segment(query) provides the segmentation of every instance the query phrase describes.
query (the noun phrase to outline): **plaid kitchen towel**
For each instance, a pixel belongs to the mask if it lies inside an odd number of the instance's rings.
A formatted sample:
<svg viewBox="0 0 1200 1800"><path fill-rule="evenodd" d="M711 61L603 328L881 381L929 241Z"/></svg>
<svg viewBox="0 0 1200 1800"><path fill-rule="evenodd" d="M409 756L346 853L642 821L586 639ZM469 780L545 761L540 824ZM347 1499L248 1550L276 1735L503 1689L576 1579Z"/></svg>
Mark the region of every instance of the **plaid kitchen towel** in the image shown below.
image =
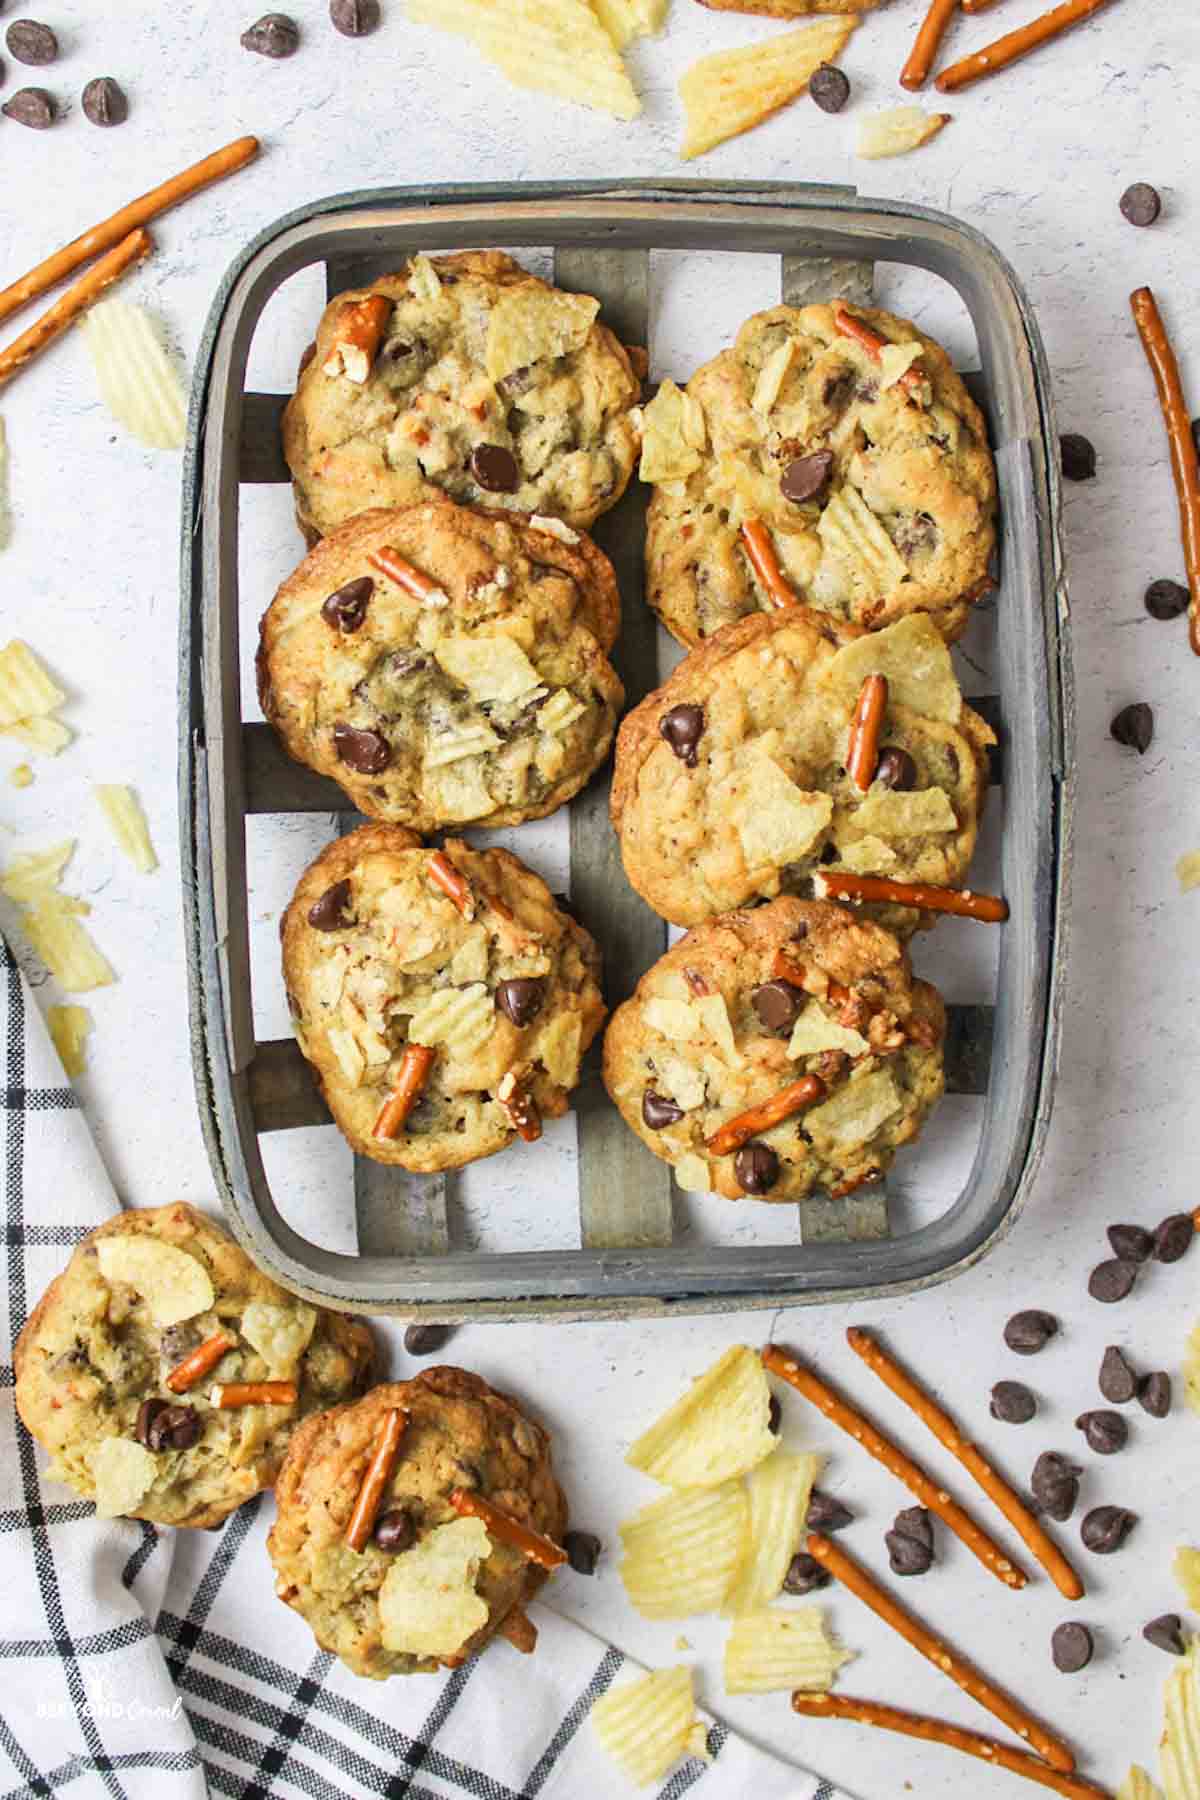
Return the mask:
<svg viewBox="0 0 1200 1800"><path fill-rule="evenodd" d="M0 1034L4 1104L5 1264L3 1406L0 1429L0 1800L64 1794L83 1800L200 1800L206 1793L260 1800L269 1795L331 1800L358 1794L411 1800L614 1800L628 1788L584 1726L594 1700L639 1666L545 1606L535 1608L541 1641L532 1664L500 1647L443 1676L376 1684L358 1679L316 1645L301 1618L276 1601L264 1542L273 1509L267 1494L244 1506L218 1532L158 1530L142 1522L97 1520L91 1507L39 1475L44 1458L14 1418L11 1344L26 1315L84 1233L117 1207L115 1196L21 975L0 938ZM686 1761L657 1788L658 1800L694 1793L707 1800L840 1800L831 1785L762 1753L714 1722L707 1737L712 1762Z"/></svg>

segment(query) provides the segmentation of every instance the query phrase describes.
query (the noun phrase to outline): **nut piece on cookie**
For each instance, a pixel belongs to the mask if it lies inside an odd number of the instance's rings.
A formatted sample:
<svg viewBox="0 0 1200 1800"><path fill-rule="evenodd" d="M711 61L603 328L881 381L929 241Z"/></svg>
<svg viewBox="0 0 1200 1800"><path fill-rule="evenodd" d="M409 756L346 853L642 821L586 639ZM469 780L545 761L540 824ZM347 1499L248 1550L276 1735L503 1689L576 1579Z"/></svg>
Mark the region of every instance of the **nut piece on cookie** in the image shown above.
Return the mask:
<svg viewBox="0 0 1200 1800"><path fill-rule="evenodd" d="M373 1340L363 1322L306 1304L263 1275L218 1225L185 1203L123 1213L87 1236L38 1304L18 1338L15 1354L17 1410L26 1427L50 1455L49 1475L95 1503L101 1517L130 1516L163 1525L211 1527L256 1493L273 1485L291 1435L304 1417L361 1392L373 1356ZM215 1371L227 1396L236 1391L245 1403L218 1408L208 1376ZM257 1403L258 1393L292 1393L291 1403Z"/></svg>
<svg viewBox="0 0 1200 1800"><path fill-rule="evenodd" d="M688 647L706 640L724 625L780 603L776 584L767 584L748 552L745 528L767 537L783 580L798 602L872 629L917 612L929 614L948 641L962 634L972 602L990 587L989 564L995 541L996 480L983 418L941 347L904 319L836 302L800 308L776 307L747 319L734 344L695 373L685 388L691 422L687 458L663 464L673 479L658 475L647 519L647 598L667 628Z"/></svg>
<svg viewBox="0 0 1200 1800"><path fill-rule="evenodd" d="M755 900L802 890L816 872L840 869L951 888L963 882L973 853L986 792L992 729L962 699L945 642L927 617L916 614L872 634L798 606L729 625L684 659L666 682L627 715L619 730L610 805L628 880L656 911L675 924L689 926ZM870 913L904 936L936 916L893 905ZM854 720L864 690L884 696L868 746Z"/></svg>
<svg viewBox="0 0 1200 1800"><path fill-rule="evenodd" d="M283 420L284 451L292 473L299 523L311 541L367 508L405 506L437 487L456 501L554 517L582 530L619 501L638 458L640 383L624 347L597 318L598 301L552 287L498 251L469 251L441 256L415 256L395 274L331 300L318 326L315 353L303 367Z"/></svg>
<svg viewBox="0 0 1200 1800"><path fill-rule="evenodd" d="M754 910L730 912L690 931L649 970L609 1023L604 1046L604 1085L627 1123L656 1155L672 1164L681 1188L774 1202L797 1201L819 1187L838 1195L881 1178L900 1146L915 1139L943 1089L944 1008L935 988L912 977L908 955L890 931L832 904L784 897Z"/></svg>
<svg viewBox="0 0 1200 1800"><path fill-rule="evenodd" d="M562 1115L580 1075L581 1058L604 1020L599 953L590 935L557 905L543 881L506 850L475 851L453 838L435 852L399 826L364 826L330 845L303 875L283 920L283 969L297 1036L336 1122L356 1152L422 1173L458 1167L540 1133L542 1120Z"/></svg>
<svg viewBox="0 0 1200 1800"><path fill-rule="evenodd" d="M357 1674L378 1679L459 1665L500 1632L519 1650L532 1651L537 1636L523 1609L547 1578L545 1569L496 1527L512 1523L512 1538L562 1541L567 1521L565 1501L553 1473L548 1435L512 1401L466 1370L440 1365L406 1381L378 1386L360 1400L314 1416L296 1433L276 1486L278 1517L268 1540L278 1595L308 1621L318 1642ZM375 1512L373 1530L360 1551L350 1547L345 1534L390 1416L403 1418L402 1434ZM494 1523L461 1514L464 1494Z"/></svg>
<svg viewBox="0 0 1200 1800"><path fill-rule="evenodd" d="M534 520L473 511L437 497L403 509L366 512L323 539L279 589L261 623L257 682L263 711L293 758L339 783L357 811L423 831L465 823L489 828L546 816L577 793L608 753L624 692L607 658L619 626L619 596L611 563L591 542L554 519Z"/></svg>

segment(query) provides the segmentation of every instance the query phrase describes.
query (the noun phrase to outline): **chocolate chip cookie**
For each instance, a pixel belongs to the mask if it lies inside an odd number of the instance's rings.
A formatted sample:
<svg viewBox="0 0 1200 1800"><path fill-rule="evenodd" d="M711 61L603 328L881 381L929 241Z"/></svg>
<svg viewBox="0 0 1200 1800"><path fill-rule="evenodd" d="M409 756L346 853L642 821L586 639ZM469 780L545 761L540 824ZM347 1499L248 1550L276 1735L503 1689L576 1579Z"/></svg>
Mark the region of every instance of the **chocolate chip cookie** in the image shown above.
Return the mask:
<svg viewBox="0 0 1200 1800"><path fill-rule="evenodd" d="M991 728L963 702L946 645L928 618L919 614L872 634L808 608L795 607L731 624L685 658L667 681L625 717L619 733L610 806L629 880L655 910L685 927L755 899L804 890L815 870L836 868L943 886L961 883L971 859L986 791ZM877 756L865 789L847 769L852 722L864 680L880 671L888 685ZM892 906L876 916L905 935L935 916Z"/></svg>
<svg viewBox="0 0 1200 1800"><path fill-rule="evenodd" d="M101 1516L125 1515L164 1525L212 1527L258 1491L273 1486L289 1440L301 1419L362 1391L374 1347L365 1323L307 1304L268 1279L215 1223L184 1203L120 1214L85 1237L20 1332L15 1352L16 1404L23 1423L50 1454L49 1476L96 1503Z"/></svg>
<svg viewBox="0 0 1200 1800"><path fill-rule="evenodd" d="M901 1145L913 1141L943 1088L944 1007L934 987L913 978L907 954L892 933L831 903L783 897L754 910L732 912L690 931L649 970L609 1023L604 1046L604 1083L626 1122L657 1156L671 1163L681 1188L774 1202L797 1201L819 1187L840 1195L881 1177Z"/></svg>
<svg viewBox="0 0 1200 1800"><path fill-rule="evenodd" d="M696 372L683 392L666 382L645 412L641 477L656 484L648 518L647 595L664 624L684 645L696 645L733 620L793 599L872 629L915 612L928 613L948 640L962 634L972 602L987 590L995 534L996 477L982 417L940 346L909 323L882 312L836 302L797 309L779 306L753 316L742 327L734 344Z"/></svg>
<svg viewBox="0 0 1200 1800"><path fill-rule="evenodd" d="M324 538L280 588L261 623L258 668L260 705L292 757L338 782L357 811L423 831L456 824L499 826L545 816L576 794L607 755L624 692L606 656L619 628L619 597L611 564L589 540L550 520L543 528L521 518L480 512L437 498L403 509L366 512Z"/></svg>
<svg viewBox="0 0 1200 1800"><path fill-rule="evenodd" d="M294 484L298 518L310 541L366 508L409 504L434 485L456 500L555 517L580 530L619 501L636 463L640 438L635 410L641 387L625 348L597 318L599 301L550 286L501 252L476 250L430 257L420 254L370 287L341 294L327 306L283 418L283 443Z"/></svg>
<svg viewBox="0 0 1200 1800"><path fill-rule="evenodd" d="M422 1173L458 1167L540 1133L540 1120L561 1115L579 1078L581 1058L604 1020L599 953L589 934L558 906L542 880L502 848L479 852L454 839L435 852L401 827L366 825L331 844L303 875L282 922L283 968L297 1038L339 1127L357 1152Z"/></svg>
<svg viewBox="0 0 1200 1800"><path fill-rule="evenodd" d="M478 1520L460 1517L449 1498L456 1490L483 1497L519 1523L559 1543L566 1527L566 1503L553 1474L548 1434L513 1402L475 1375L454 1367L434 1367L413 1379L377 1387L361 1400L314 1416L296 1433L276 1487L278 1517L267 1540L279 1596L307 1620L318 1642L358 1674L377 1679L459 1665L500 1631L520 1650L532 1650L537 1634L522 1609L546 1579L543 1570L514 1547L489 1535ZM352 1512L386 1416L399 1411L404 1421L398 1451L375 1514L373 1533L360 1551L346 1541Z"/></svg>

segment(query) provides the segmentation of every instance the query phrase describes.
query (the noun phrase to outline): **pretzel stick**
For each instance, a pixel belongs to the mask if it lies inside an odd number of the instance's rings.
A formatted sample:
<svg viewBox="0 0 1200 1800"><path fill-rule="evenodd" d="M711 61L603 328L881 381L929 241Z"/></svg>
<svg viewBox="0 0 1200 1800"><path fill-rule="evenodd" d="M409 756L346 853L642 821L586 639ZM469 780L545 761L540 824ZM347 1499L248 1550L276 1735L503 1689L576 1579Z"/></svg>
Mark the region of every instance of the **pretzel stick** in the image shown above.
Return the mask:
<svg viewBox="0 0 1200 1800"><path fill-rule="evenodd" d="M137 228L145 225L210 184L242 168L257 155L260 147L257 137L248 136L239 139L147 192L49 257L0 293L0 320L6 319L30 301L49 291L70 274L116 244Z"/></svg>
<svg viewBox="0 0 1200 1800"><path fill-rule="evenodd" d="M864 1186L877 1184L882 1178L882 1171L877 1169L870 1169L861 1175L851 1178L829 1190L829 1198L834 1199L846 1197Z"/></svg>
<svg viewBox="0 0 1200 1800"><path fill-rule="evenodd" d="M959 0L930 0L929 8L899 77L900 85L910 91L919 90L927 80L944 34L959 5Z"/></svg>
<svg viewBox="0 0 1200 1800"><path fill-rule="evenodd" d="M935 86L942 93L955 92L979 79L1005 68L1076 24L1086 20L1111 0L1063 0L1048 12L946 68L936 77Z"/></svg>
<svg viewBox="0 0 1200 1800"><path fill-rule="evenodd" d="M1078 1575L1013 1489L998 1475L974 1443L964 1438L953 1420L932 1397L864 1328L850 1327L846 1334L848 1344L884 1384L915 1413L941 1443L966 1469L1011 1524L1065 1597L1073 1601L1083 1596L1084 1586Z"/></svg>
<svg viewBox="0 0 1200 1800"><path fill-rule="evenodd" d="M538 1635L537 1628L520 1607L515 1607L506 1617L499 1629L499 1635L503 1637L519 1652L526 1655L531 1654L536 1647Z"/></svg>
<svg viewBox="0 0 1200 1800"><path fill-rule="evenodd" d="M412 597L422 601L435 597L442 598L442 591L437 584L413 565L391 546L382 546L366 555L368 563L384 574Z"/></svg>
<svg viewBox="0 0 1200 1800"><path fill-rule="evenodd" d="M878 333L864 321L849 313L841 302L835 304L835 326L840 334L852 338L867 350L874 362L880 363L882 350L889 345L890 341ZM911 393L920 385L925 377L916 368L910 367L899 376L899 384Z"/></svg>
<svg viewBox="0 0 1200 1800"><path fill-rule="evenodd" d="M737 1150L760 1132L768 1129L826 1096L826 1085L818 1076L810 1074L787 1086L774 1095L726 1121L705 1142L705 1146L713 1155L725 1155Z"/></svg>
<svg viewBox="0 0 1200 1800"><path fill-rule="evenodd" d="M344 301L337 314L337 334L321 371L331 377L343 376L359 385L366 383L392 313L392 301L381 295L368 295L357 301Z"/></svg>
<svg viewBox="0 0 1200 1800"><path fill-rule="evenodd" d="M210 1372L234 1344L236 1340L224 1332L220 1332L202 1343L181 1360L166 1376L165 1384L173 1393L184 1393Z"/></svg>
<svg viewBox="0 0 1200 1800"><path fill-rule="evenodd" d="M765 1368L790 1384L911 1491L924 1506L936 1513L973 1554L1003 1583L1014 1590L1024 1588L1028 1577L1011 1561L1000 1546L921 1467L819 1377L778 1346L767 1345L761 1353Z"/></svg>
<svg viewBox="0 0 1200 1800"><path fill-rule="evenodd" d="M1171 465L1178 497L1182 544L1190 594L1189 615L1189 639L1193 652L1200 655L1200 463L1183 394L1178 364L1151 289L1143 286L1130 295L1132 312L1155 382L1168 439Z"/></svg>
<svg viewBox="0 0 1200 1800"><path fill-rule="evenodd" d="M864 679L850 727L846 769L855 785L864 792L870 788L878 764L879 743L888 701L888 683L885 676L873 673Z"/></svg>
<svg viewBox="0 0 1200 1800"><path fill-rule="evenodd" d="M768 528L761 520L751 519L742 522L740 529L747 556L754 572L765 589L772 604L779 609L795 606L798 602L797 596L782 572Z"/></svg>
<svg viewBox="0 0 1200 1800"><path fill-rule="evenodd" d="M12 378L45 347L57 339L101 294L153 248L153 240L145 230L139 229L130 234L98 262L23 333L0 351L0 385Z"/></svg>
<svg viewBox="0 0 1200 1800"><path fill-rule="evenodd" d="M435 1057L433 1048L408 1042L405 1047L393 1091L379 1112L372 1130L372 1137L382 1140L392 1140L402 1128L424 1086Z"/></svg>
<svg viewBox="0 0 1200 1800"><path fill-rule="evenodd" d="M883 877L856 874L850 872L821 870L813 875L814 894L819 898L893 902L926 910L968 917L984 922L1002 923L1010 916L1007 902L1002 898L976 893L970 890L902 882Z"/></svg>
<svg viewBox="0 0 1200 1800"><path fill-rule="evenodd" d="M534 1098L521 1083L515 1073L509 1070L501 1079L496 1092L496 1098L510 1125L525 1142L536 1142L542 1135L541 1117Z"/></svg>
<svg viewBox="0 0 1200 1800"><path fill-rule="evenodd" d="M795 1692L792 1697L792 1710L806 1716L851 1720L927 1741L940 1743L1025 1777L1073 1800L1110 1800L1107 1791L1076 1775L1067 1775L1049 1767L1036 1757L978 1733L936 1719L903 1711L884 1703L842 1695Z"/></svg>
<svg viewBox="0 0 1200 1800"><path fill-rule="evenodd" d="M998 2L996 0L960 0L962 10L965 14L972 15L982 13Z"/></svg>
<svg viewBox="0 0 1200 1800"><path fill-rule="evenodd" d="M467 880L442 851L436 851L431 854L427 872L430 879L453 903L464 917L469 920L474 917L474 896Z"/></svg>
<svg viewBox="0 0 1200 1800"><path fill-rule="evenodd" d="M345 1532L345 1542L352 1549L361 1553L370 1539L384 1494L393 1473L401 1441L408 1422L408 1415L404 1409L394 1408L384 1414L377 1441L358 1491Z"/></svg>
<svg viewBox="0 0 1200 1800"><path fill-rule="evenodd" d="M478 1493L457 1488L449 1494L450 1505L461 1516L475 1517L483 1522L492 1538L520 1551L526 1557L548 1571L554 1570L567 1560L566 1552L547 1537L520 1522Z"/></svg>
<svg viewBox="0 0 1200 1800"><path fill-rule="evenodd" d="M209 1393L210 1403L217 1409L229 1409L252 1405L294 1405L298 1397L296 1383L288 1381L263 1381L224 1384L214 1386Z"/></svg>
<svg viewBox="0 0 1200 1800"><path fill-rule="evenodd" d="M896 1598L834 1542L819 1533L809 1533L805 1547L814 1558L914 1648L980 1705L1009 1727L1055 1769L1071 1774L1075 1766L1071 1751L1006 1692L996 1686L974 1665L950 1649L948 1645L899 1603Z"/></svg>

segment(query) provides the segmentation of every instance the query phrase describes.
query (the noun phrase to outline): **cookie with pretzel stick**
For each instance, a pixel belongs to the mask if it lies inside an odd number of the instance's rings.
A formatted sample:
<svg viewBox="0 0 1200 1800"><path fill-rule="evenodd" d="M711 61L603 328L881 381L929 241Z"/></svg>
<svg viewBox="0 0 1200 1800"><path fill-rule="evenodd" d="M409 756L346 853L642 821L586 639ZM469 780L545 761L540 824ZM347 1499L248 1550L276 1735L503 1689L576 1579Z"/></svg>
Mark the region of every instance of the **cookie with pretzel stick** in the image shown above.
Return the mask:
<svg viewBox="0 0 1200 1800"><path fill-rule="evenodd" d="M279 1596L307 1620L320 1646L333 1652L356 1674L378 1679L458 1666L500 1632L519 1650L532 1651L538 1634L523 1609L565 1554L559 1548L567 1519L564 1496L554 1476L548 1434L513 1401L467 1370L442 1365L372 1390L363 1399L314 1416L296 1435L276 1486L278 1516L267 1541Z"/></svg>
<svg viewBox="0 0 1200 1800"><path fill-rule="evenodd" d="M619 630L619 598L612 566L591 541L562 527L565 537L523 518L479 512L436 497L407 508L366 512L325 537L280 588L261 622L257 672L262 708L291 757L338 782L357 811L424 831L451 825L499 826L545 816L574 796L607 755L624 692L606 656Z"/></svg>
<svg viewBox="0 0 1200 1800"><path fill-rule="evenodd" d="M666 682L627 715L619 730L610 805L628 879L655 911L686 927L756 899L805 890L815 874L844 869L940 886L961 883L972 857L986 794L991 727L962 700L947 648L930 620L917 616L872 634L805 607L767 615L759 613L724 628L683 660ZM893 905L875 915L905 936L934 915Z"/></svg>
<svg viewBox="0 0 1200 1800"><path fill-rule="evenodd" d="M944 1007L934 987L913 978L907 953L892 933L833 904L783 897L756 909L730 912L690 931L652 967L610 1021L604 1044L604 1083L626 1122L656 1155L673 1164L677 1182L685 1189L774 1202L797 1201L818 1188L840 1195L881 1178L900 1146L913 1140L943 1090Z"/></svg>
<svg viewBox="0 0 1200 1800"><path fill-rule="evenodd" d="M503 848L478 851L453 838L434 851L401 827L368 824L330 844L303 875L282 921L283 969L296 1035L337 1124L356 1152L424 1174L460 1166L541 1134L541 1121L562 1115L580 1075L581 1058L604 1020L599 953L590 935L558 905L542 880Z"/></svg>
<svg viewBox="0 0 1200 1800"><path fill-rule="evenodd" d="M647 598L669 631L690 647L745 615L800 603L873 629L915 612L928 613L948 641L962 634L974 600L987 590L995 536L996 480L982 416L941 347L905 319L839 301L796 309L781 305L749 318L733 343L693 375L683 396L667 383L645 410L641 476L656 485L648 516Z"/></svg>
<svg viewBox="0 0 1200 1800"><path fill-rule="evenodd" d="M283 448L292 474L299 522L310 541L367 508L406 505L436 487L457 501L549 516L583 530L621 498L638 457L640 380L625 348L597 318L599 301L550 286L500 251L475 250L430 257L420 254L369 287L338 295L326 308L283 418Z"/></svg>
<svg viewBox="0 0 1200 1800"><path fill-rule="evenodd" d="M359 1394L369 1372L374 1342L364 1322L305 1303L270 1280L215 1222L183 1202L123 1213L87 1234L33 1311L16 1343L14 1400L23 1423L50 1455L48 1475L96 1504L101 1516L130 1516L163 1525L213 1527L251 1496L273 1485L292 1433L304 1417Z"/></svg>

